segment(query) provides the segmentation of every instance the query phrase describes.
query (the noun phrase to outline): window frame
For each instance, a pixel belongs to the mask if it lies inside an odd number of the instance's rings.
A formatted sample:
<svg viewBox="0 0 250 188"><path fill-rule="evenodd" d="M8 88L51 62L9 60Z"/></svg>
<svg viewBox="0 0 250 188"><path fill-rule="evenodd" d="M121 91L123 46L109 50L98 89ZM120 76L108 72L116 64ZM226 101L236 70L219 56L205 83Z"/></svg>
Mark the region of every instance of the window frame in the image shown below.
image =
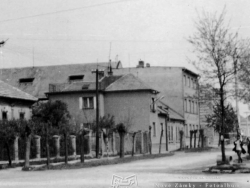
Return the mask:
<svg viewBox="0 0 250 188"><path fill-rule="evenodd" d="M94 103L95 97L91 96L87 96L89 97L81 97L82 99L81 109L95 109L95 101ZM87 102L85 107L85 100L86 98L86 102ZM90 99L92 99L92 102L90 102Z"/></svg>

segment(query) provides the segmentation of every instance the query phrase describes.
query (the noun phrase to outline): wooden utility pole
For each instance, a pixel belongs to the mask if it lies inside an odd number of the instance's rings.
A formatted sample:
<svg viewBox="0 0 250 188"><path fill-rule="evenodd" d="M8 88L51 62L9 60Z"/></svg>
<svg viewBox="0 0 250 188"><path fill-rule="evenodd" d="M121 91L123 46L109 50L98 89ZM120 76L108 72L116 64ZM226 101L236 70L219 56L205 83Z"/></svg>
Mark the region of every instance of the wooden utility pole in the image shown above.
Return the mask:
<svg viewBox="0 0 250 188"><path fill-rule="evenodd" d="M105 71L99 71L98 68L98 66L95 71L93 71L91 72L96 74L96 158L98 158L99 152L99 73L103 72Z"/></svg>
<svg viewBox="0 0 250 188"><path fill-rule="evenodd" d="M98 78L99 72L98 67L94 72L96 75L96 158L98 158L99 152L99 85Z"/></svg>

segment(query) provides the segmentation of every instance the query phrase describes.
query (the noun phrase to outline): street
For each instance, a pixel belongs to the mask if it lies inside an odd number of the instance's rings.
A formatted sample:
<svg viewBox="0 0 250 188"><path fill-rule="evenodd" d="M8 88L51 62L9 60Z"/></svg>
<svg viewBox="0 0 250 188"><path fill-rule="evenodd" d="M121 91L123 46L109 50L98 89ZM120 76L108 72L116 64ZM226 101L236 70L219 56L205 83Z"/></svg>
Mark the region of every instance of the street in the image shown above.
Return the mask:
<svg viewBox="0 0 250 188"><path fill-rule="evenodd" d="M70 170L33 171L29 172L24 172L19 168L4 170L0 170L0 187L17 187L21 188L36 187L44 187L48 188L57 187L82 187L111 187L112 176L116 175L124 178L129 176L136 175L138 183L138 187L155 187L155 184L161 182L197 182L195 181L204 182L239 182L249 186L249 181L250 179L249 174L206 174L202 172L205 168L214 164L215 164L217 155L221 153L218 151L212 151L214 152L192 153L177 152L174 156L132 162L130 163L96 167L90 168ZM227 151L226 154L232 154L232 151Z"/></svg>

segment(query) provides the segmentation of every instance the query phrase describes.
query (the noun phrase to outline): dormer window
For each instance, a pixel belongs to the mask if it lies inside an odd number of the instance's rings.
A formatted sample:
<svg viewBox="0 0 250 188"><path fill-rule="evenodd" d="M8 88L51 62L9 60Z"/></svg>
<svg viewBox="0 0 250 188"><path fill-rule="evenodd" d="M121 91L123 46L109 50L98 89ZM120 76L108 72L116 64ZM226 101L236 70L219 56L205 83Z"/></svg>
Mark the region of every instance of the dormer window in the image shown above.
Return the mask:
<svg viewBox="0 0 250 188"><path fill-rule="evenodd" d="M19 80L19 84L24 85L28 85L33 83L34 79L35 78L20 78Z"/></svg>
<svg viewBox="0 0 250 188"><path fill-rule="evenodd" d="M69 76L69 82L74 82L83 81L84 75L73 75Z"/></svg>

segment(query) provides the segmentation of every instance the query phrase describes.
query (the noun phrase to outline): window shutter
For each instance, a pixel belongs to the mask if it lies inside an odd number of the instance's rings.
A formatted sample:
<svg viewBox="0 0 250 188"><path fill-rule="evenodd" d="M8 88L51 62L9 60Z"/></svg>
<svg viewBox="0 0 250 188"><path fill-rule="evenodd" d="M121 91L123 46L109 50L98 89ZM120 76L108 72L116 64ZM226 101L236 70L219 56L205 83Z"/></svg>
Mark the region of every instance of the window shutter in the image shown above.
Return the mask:
<svg viewBox="0 0 250 188"><path fill-rule="evenodd" d="M79 99L79 109L81 110L83 106L83 100L81 96Z"/></svg>
<svg viewBox="0 0 250 188"><path fill-rule="evenodd" d="M96 97L93 97L94 109L96 109Z"/></svg>

